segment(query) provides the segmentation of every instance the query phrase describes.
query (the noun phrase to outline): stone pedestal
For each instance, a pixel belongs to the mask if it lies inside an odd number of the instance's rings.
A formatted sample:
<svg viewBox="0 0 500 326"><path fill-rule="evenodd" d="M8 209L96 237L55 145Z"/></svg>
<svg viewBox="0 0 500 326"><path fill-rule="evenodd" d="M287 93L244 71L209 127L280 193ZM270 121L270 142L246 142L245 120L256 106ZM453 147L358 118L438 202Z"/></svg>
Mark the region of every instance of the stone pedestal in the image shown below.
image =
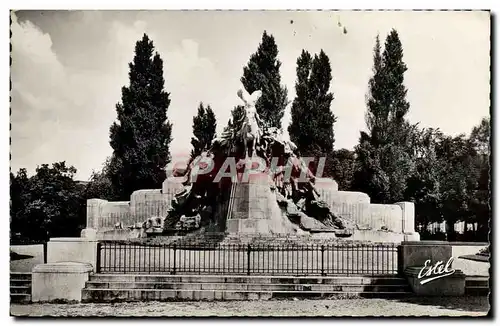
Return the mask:
<svg viewBox="0 0 500 326"><path fill-rule="evenodd" d="M270 193L269 184L264 182L260 183L252 182L243 183L239 182L234 185L233 195L230 202L231 203L229 219L227 221L227 231L230 233L269 233L269 220L271 216L271 212L269 208L269 195Z"/></svg>
<svg viewBox="0 0 500 326"><path fill-rule="evenodd" d="M283 213L278 205L275 192L271 188L272 182L267 174L262 173L250 175L248 181L243 181L240 174L238 183L234 183L230 200L228 218L226 222L226 232L234 234L293 234L297 232L296 228Z"/></svg>
<svg viewBox="0 0 500 326"><path fill-rule="evenodd" d="M410 233L405 233L404 236L404 241L420 241L420 236L418 232L412 232Z"/></svg>
<svg viewBox="0 0 500 326"><path fill-rule="evenodd" d="M84 238L51 238L47 245L47 263L72 262L90 264L92 268L96 269L97 249L97 241L92 239Z"/></svg>
<svg viewBox="0 0 500 326"><path fill-rule="evenodd" d="M89 275L93 268L90 264L71 262L58 262L54 263L43 264L35 266L32 272L32 302L48 302L52 301L75 302L73 301L81 302L82 294L82 290L89 278Z"/></svg>
<svg viewBox="0 0 500 326"><path fill-rule="evenodd" d="M456 269L453 274L439 278L423 284L419 283L422 281L417 277L422 267L420 266L413 266L406 269L404 273L414 293L419 296L463 296L465 293L465 281L466 277L462 271Z"/></svg>
<svg viewBox="0 0 500 326"><path fill-rule="evenodd" d="M415 241L411 242L402 242L398 250L399 251L398 264L398 270L400 273L404 273L408 267L419 266L424 266L426 261L430 259L432 263L439 261L447 262L452 256L452 247L449 243L441 241Z"/></svg>

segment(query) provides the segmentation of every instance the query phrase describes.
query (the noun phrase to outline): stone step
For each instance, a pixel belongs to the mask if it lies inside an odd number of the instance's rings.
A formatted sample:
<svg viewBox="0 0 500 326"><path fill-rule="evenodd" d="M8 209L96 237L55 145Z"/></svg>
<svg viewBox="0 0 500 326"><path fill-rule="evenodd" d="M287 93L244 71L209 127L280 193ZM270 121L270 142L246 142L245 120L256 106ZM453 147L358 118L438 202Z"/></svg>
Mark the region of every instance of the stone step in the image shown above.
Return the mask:
<svg viewBox="0 0 500 326"><path fill-rule="evenodd" d="M485 296L489 295L490 291L491 291L489 287L468 287L466 286L465 290L465 294L471 296Z"/></svg>
<svg viewBox="0 0 500 326"><path fill-rule="evenodd" d="M158 282L163 283L241 283L264 284L331 284L335 285L339 284L352 285L408 285L407 281L403 278L399 277L364 276L331 276L327 277L313 276L296 277L292 276L256 276L234 275L172 275L160 274L156 275L150 274L91 274L89 281L94 282L149 282L154 283Z"/></svg>
<svg viewBox="0 0 500 326"><path fill-rule="evenodd" d="M398 297L411 295L411 292L355 292L333 291L326 292L318 291L245 291L241 290L235 291L205 290L173 290L151 289L82 289L82 302L103 302L126 301L159 301L192 300L194 301L201 300L269 300L275 298L289 298L294 297L299 298L328 298L333 296L368 297Z"/></svg>
<svg viewBox="0 0 500 326"><path fill-rule="evenodd" d="M10 272L10 279L21 280L31 280L32 276L32 274L28 272Z"/></svg>
<svg viewBox="0 0 500 326"><path fill-rule="evenodd" d="M11 302L16 303L27 303L31 301L31 290L32 274L25 272L10 272L10 296Z"/></svg>
<svg viewBox="0 0 500 326"><path fill-rule="evenodd" d="M11 293L10 295L10 299L12 303L27 303L31 301L31 294L19 293Z"/></svg>
<svg viewBox="0 0 500 326"><path fill-rule="evenodd" d="M10 293L13 294L31 294L31 285L27 286L10 286Z"/></svg>
<svg viewBox="0 0 500 326"><path fill-rule="evenodd" d="M11 277L10 281L10 285L11 287L16 286L27 286L31 285L31 279L12 279Z"/></svg>
<svg viewBox="0 0 500 326"><path fill-rule="evenodd" d="M489 280L487 279L474 279L470 280L466 279L466 283L465 281L466 287L489 287Z"/></svg>
<svg viewBox="0 0 500 326"><path fill-rule="evenodd" d="M242 291L311 291L330 292L334 291L349 292L393 292L410 291L409 285L367 285L333 284L294 284L238 283L181 283L159 282L101 282L91 281L86 283L86 289L159 289L182 290L208 290L231 291L235 290Z"/></svg>
<svg viewBox="0 0 500 326"><path fill-rule="evenodd" d="M490 292L491 291L490 286L489 277L481 276L469 276L466 278L465 285L465 293L466 295L475 296L487 296Z"/></svg>

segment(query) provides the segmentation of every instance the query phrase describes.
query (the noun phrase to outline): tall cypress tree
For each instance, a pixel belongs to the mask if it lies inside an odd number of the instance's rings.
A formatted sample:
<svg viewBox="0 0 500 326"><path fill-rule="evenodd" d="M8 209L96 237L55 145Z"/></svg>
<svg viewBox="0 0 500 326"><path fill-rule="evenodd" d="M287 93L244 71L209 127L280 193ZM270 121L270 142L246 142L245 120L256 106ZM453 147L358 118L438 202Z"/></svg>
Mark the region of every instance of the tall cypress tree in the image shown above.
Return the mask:
<svg viewBox="0 0 500 326"><path fill-rule="evenodd" d="M281 128L281 121L283 117L285 109L288 103L286 87L282 86L280 72L281 62L277 59L278 53L278 49L273 36L264 31L261 42L256 52L252 54L247 65L243 70L243 75L241 80L247 92L250 94L257 90L262 90L262 95L255 105L258 113L261 118L268 126L273 127Z"/></svg>
<svg viewBox="0 0 500 326"><path fill-rule="evenodd" d="M118 195L118 199L127 200L133 191L140 189L154 189L160 187L166 176L164 168L170 159L169 145L171 141L171 133L172 125L167 120L167 112L170 102L169 93L164 91L163 62L158 53L153 54L154 48L153 43L145 33L143 38L136 43L134 60L129 65L129 87L122 87L122 102L116 105L117 121L113 123L110 129L110 144L113 149L110 171L111 181Z"/></svg>
<svg viewBox="0 0 500 326"><path fill-rule="evenodd" d="M191 154L191 158L194 158L201 154L203 151L209 148L215 136L216 132L216 119L215 115L213 111L209 105L205 108L202 103L199 104L197 115L193 119L193 133L194 137L192 137L191 142L193 148Z"/></svg>
<svg viewBox="0 0 500 326"><path fill-rule="evenodd" d="M329 90L332 77L330 64L328 56L321 50L320 54L313 57L304 49L297 61L297 68L296 95L291 108L292 121L288 129L292 141L295 142L302 156L312 156L317 158L330 156L333 150L334 138L333 125L337 119L331 111L331 103L333 99L333 95Z"/></svg>
<svg viewBox="0 0 500 326"><path fill-rule="evenodd" d="M358 169L355 175L353 189L368 193L374 202L391 202L403 200L408 178L413 174L414 164L412 156L413 150L412 144L414 132L414 127L405 118L410 106L406 99L406 89L404 85L404 77L407 67L403 60L403 49L397 31L393 29L386 38L384 49L381 55L380 43L377 35L374 51L374 59L373 76L369 82L369 93L367 97L367 109L366 120L368 132L361 132L360 143L356 148Z"/></svg>

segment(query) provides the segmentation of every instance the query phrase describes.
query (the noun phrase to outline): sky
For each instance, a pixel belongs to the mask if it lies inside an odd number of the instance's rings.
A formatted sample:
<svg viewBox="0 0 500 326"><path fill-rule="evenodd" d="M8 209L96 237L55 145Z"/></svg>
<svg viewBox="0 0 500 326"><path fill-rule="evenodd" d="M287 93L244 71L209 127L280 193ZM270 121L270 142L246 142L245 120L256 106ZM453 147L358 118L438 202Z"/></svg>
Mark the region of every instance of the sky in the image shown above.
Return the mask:
<svg viewBox="0 0 500 326"><path fill-rule="evenodd" d="M109 143L109 127L116 118L115 105L121 101L121 88L128 85L128 63L133 59L135 42L146 32L153 41L156 50L164 60L165 90L170 93L171 102L167 114L173 125L171 149L172 155L184 155L191 151L192 121L200 101L211 106L217 117L217 132L222 131L230 116L231 109L242 101L236 95L244 67L258 46L264 30L273 35L278 45L282 82L287 88L290 102L295 97L296 61L303 48L314 55L322 49L330 58L333 79L330 87L335 97L330 108L336 116L334 147L352 149L358 142L360 130L365 130L365 98L373 64L373 50L376 35L380 34L382 44L392 27L398 31L404 50L404 61L408 67L404 84L408 88L407 99L410 103L409 120L423 127L440 128L444 133L452 135L467 133L485 117L490 115L490 20L488 12L344 11L105 11L19 11L12 14L11 33L11 170L26 168L30 174L41 164L62 161L77 167L77 180L87 180L93 170L100 170L105 159L113 153ZM289 106L282 121L285 131L290 122Z"/></svg>

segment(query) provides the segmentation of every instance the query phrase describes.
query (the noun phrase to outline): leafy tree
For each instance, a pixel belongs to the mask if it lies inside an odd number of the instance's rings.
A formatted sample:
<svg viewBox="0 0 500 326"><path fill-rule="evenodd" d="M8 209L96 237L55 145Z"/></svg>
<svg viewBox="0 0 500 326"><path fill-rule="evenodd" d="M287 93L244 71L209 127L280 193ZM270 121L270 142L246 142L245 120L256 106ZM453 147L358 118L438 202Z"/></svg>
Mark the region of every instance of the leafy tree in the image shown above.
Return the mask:
<svg viewBox="0 0 500 326"><path fill-rule="evenodd" d="M281 128L281 121L283 117L285 109L288 103L286 87L282 86L280 72L281 62L277 59L278 53L278 49L273 36L264 31L261 42L256 52L252 54L248 63L244 68L241 80L247 92L250 94L257 90L262 90L262 95L256 103L256 108L259 115L266 124L270 127L274 127Z"/></svg>
<svg viewBox="0 0 500 326"><path fill-rule="evenodd" d="M31 240L46 241L51 237L72 236L79 236L79 232L85 226L85 208L84 201L81 195L82 189L73 179L76 169L71 166L66 166L65 162L53 163L50 168L48 164L43 164L36 169L36 174L28 179L24 170L20 170L15 178L17 184L10 191L19 191L19 185L23 184L20 198L15 199L22 203L23 207L18 207L16 211L11 211L12 216L11 231Z"/></svg>
<svg viewBox="0 0 500 326"><path fill-rule="evenodd" d="M23 224L22 213L26 205L25 201L29 181L26 169L22 168L15 175L10 171L10 213L11 233L17 233L23 230ZM11 234L11 240L13 237Z"/></svg>
<svg viewBox="0 0 500 326"><path fill-rule="evenodd" d="M454 137L448 136L435 129L425 129L420 132L415 148L416 154L416 167L415 174L409 178L407 188L407 197L416 204L416 216L417 224L424 227L433 222L439 223L446 221L447 226L446 239L450 241L457 239L454 224L461 221L469 224L478 222L478 229L473 239L487 241L488 237L488 224L491 214L489 207L489 164L488 144L489 140L488 121L482 121L480 125L474 128L469 139L463 135Z"/></svg>
<svg viewBox="0 0 500 326"><path fill-rule="evenodd" d="M406 184L414 169L414 145L417 125L411 125L405 118L410 106L405 98L407 91L404 85L404 77L407 67L403 60L403 49L396 30L392 30L387 37L382 54L378 35L374 49L374 59L373 76L369 82L369 92L367 96L367 106L366 121L368 132L361 132L360 143L356 148L357 158L357 167L353 185L354 189L368 193L374 202L390 203L403 200L406 190Z"/></svg>
<svg viewBox="0 0 500 326"><path fill-rule="evenodd" d="M297 145L298 149L303 156L314 157L318 159L321 157L331 157L333 148L334 139L333 125L337 119L331 111L331 103L333 99L333 95L329 90L332 77L330 64L328 56L321 50L320 54L313 57L304 49L297 61L297 68L296 95L291 107L292 121L288 129L291 140Z"/></svg>
<svg viewBox="0 0 500 326"><path fill-rule="evenodd" d="M490 127L491 123L489 118L483 118L479 125L475 126L472 130L470 137L470 139L476 151L480 155L482 155L489 160L489 157L491 153L490 146Z"/></svg>
<svg viewBox="0 0 500 326"><path fill-rule="evenodd" d="M455 137L447 136L440 142L437 151L437 155L441 158L443 169L441 185L442 189L442 204L441 211L446 222L447 226L447 240L451 241L455 240L454 224L459 221L465 221L470 218L471 214L470 202L474 191L477 187L478 175L474 165L476 154L470 141L463 134Z"/></svg>
<svg viewBox="0 0 500 326"><path fill-rule="evenodd" d="M327 158L327 162L331 162L329 165L329 170L327 173L327 175L331 176L338 184L340 190L347 191L351 190L356 165L355 152L347 149L340 149L333 152L331 156Z"/></svg>
<svg viewBox="0 0 500 326"><path fill-rule="evenodd" d="M132 192L139 189L152 189L160 187L165 178L165 167L170 159L169 145L171 141L171 133L172 125L167 120L167 112L170 102L169 93L164 91L163 62L158 53L153 55L154 47L153 43L145 33L143 38L136 43L134 60L129 65L130 70L129 74L130 86L122 88L122 102L116 105L117 117L118 121L113 123L110 129L110 144L113 149L113 155L111 161L110 178L119 200L128 200Z"/></svg>
<svg viewBox="0 0 500 326"><path fill-rule="evenodd" d="M490 166L491 155L490 142L490 118L483 118L478 126L474 126L469 139L473 147L477 154L474 161L474 165L477 177L477 186L472 195L470 205L472 213L468 221L472 223L476 222L478 225L477 231L478 231L477 237L483 241L489 241L490 220L492 216L490 203L491 201L491 189Z"/></svg>
<svg viewBox="0 0 500 326"><path fill-rule="evenodd" d="M94 198L110 200L114 200L118 197L111 181L110 177L113 173L110 169L112 168L111 163L111 158L108 157L105 162L101 171L93 171L90 178L89 182L86 186L84 194L85 199L90 199Z"/></svg>
<svg viewBox="0 0 500 326"><path fill-rule="evenodd" d="M415 173L408 179L405 198L415 203L416 224L425 232L425 229L429 223L438 222L442 222L443 218L442 211L442 202L443 198L442 187L442 180L444 173L444 167L442 158L437 155L436 150L445 137L441 131L437 129L430 128L419 131L418 136L418 140L415 144Z"/></svg>
<svg viewBox="0 0 500 326"><path fill-rule="evenodd" d="M194 137L192 137L191 142L193 148L191 154L191 158L193 159L199 155L205 150L209 148L216 134L216 118L214 113L210 107L204 108L203 104L200 102L197 115L193 119L193 133Z"/></svg>

